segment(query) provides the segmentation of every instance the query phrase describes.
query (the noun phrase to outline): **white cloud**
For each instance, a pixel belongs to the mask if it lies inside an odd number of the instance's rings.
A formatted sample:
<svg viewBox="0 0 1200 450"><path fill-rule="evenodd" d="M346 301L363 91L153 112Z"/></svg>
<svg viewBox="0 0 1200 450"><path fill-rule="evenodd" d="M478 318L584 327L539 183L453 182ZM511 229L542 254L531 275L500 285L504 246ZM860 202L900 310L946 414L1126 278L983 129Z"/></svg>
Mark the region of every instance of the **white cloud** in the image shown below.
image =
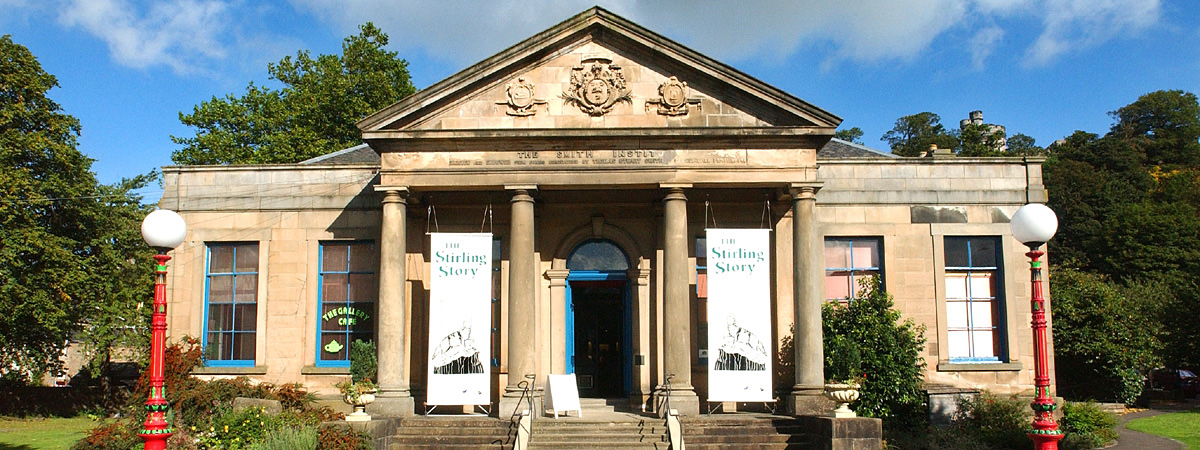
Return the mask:
<svg viewBox="0 0 1200 450"><path fill-rule="evenodd" d="M1122 35L1132 34L1144 30L1157 23L1161 16L1160 0L1047 0L1041 12L1044 29L1028 51L1027 64L1035 66L1047 65L1059 56L1069 51L1090 48Z"/></svg>
<svg viewBox="0 0 1200 450"><path fill-rule="evenodd" d="M1142 30L1160 19L1158 0L811 0L802 2L793 0L670 2L643 0L599 0L601 6L717 58L736 60L761 57L782 59L809 48L828 49L828 60L874 62L913 59L935 45L938 37L965 32L973 46L962 55L976 66L983 64L1001 41L1040 34L1028 51L1031 61L1045 65L1064 53L1095 46L1119 36ZM342 32L352 33L356 26L370 19L388 31L396 48L420 48L437 57L460 64L471 63L499 51L592 6L597 0L468 0L449 2L431 2L423 0L290 0L298 9L335 24ZM1004 20L1017 17L1042 21L1043 29L1003 28Z"/></svg>
<svg viewBox="0 0 1200 450"><path fill-rule="evenodd" d="M990 26L976 31L974 35L968 40L969 50L971 55L972 65L976 70L980 70L984 68L987 59L1004 36L1005 32L1002 28L995 26Z"/></svg>
<svg viewBox="0 0 1200 450"><path fill-rule="evenodd" d="M208 61L224 58L227 52L219 37L227 30L226 24L231 21L228 5L220 1L206 0L176 0L153 2L149 5L140 5L127 0L68 0L57 18L65 26L78 27L103 40L117 63L134 68L143 68L164 65L181 74L203 72Z"/></svg>

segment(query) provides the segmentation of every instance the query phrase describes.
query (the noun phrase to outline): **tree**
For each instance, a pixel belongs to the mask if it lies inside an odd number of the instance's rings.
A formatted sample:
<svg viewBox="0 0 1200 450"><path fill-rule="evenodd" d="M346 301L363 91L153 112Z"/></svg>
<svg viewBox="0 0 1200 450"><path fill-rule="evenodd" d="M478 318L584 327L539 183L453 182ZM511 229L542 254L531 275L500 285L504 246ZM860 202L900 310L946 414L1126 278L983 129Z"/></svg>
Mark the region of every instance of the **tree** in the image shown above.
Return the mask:
<svg viewBox="0 0 1200 450"><path fill-rule="evenodd" d="M851 127L853 128L837 130L834 137L841 140L862 145L861 137L865 134L859 127Z"/></svg>
<svg viewBox="0 0 1200 450"><path fill-rule="evenodd" d="M883 135L881 140L888 142L893 153L901 156L914 157L929 150L931 144L936 144L939 148L952 149L958 147L958 139L940 124L940 118L937 114L930 112L922 112L916 114L900 117L895 123L894 128Z"/></svg>
<svg viewBox="0 0 1200 450"><path fill-rule="evenodd" d="M226 95L223 99L215 97L195 107L191 114L180 113L181 123L198 129L194 137L172 137L173 142L185 146L171 154L176 164L242 164L293 163L362 143L361 135L354 123L360 119L415 92L404 60L398 58L396 52L387 51L388 36L369 22L360 27L359 34L345 38L342 45L342 55L319 55L314 58L306 50L267 66L270 77L284 85L278 90L249 84L243 96Z"/></svg>
<svg viewBox="0 0 1200 450"><path fill-rule="evenodd" d="M89 331L83 325L105 314L98 309L130 307L121 311L109 311L106 320L129 315L128 326L145 328L129 305L151 293L150 278L139 284L130 274L138 272L135 263L149 268L149 250L137 234L137 224L146 213L132 190L144 186L152 177L146 176L111 186L99 185L90 169L92 161L76 149L80 126L77 119L62 112L62 107L47 96L49 90L59 85L56 78L43 70L33 53L7 36L0 37L0 231L0 309L6 313L0 315L0 378L12 382L25 382L60 367L59 356L69 340Z"/></svg>
<svg viewBox="0 0 1200 450"><path fill-rule="evenodd" d="M993 125L971 123L963 126L960 130L952 134L957 136L959 142L955 150L959 156L969 157L1009 156L1001 148L1005 138L1005 133L999 129L993 129Z"/></svg>
<svg viewBox="0 0 1200 450"><path fill-rule="evenodd" d="M924 327L917 325L909 319L902 320L899 311L895 310L892 296L884 291L878 277L863 278L858 298L845 305L825 302L822 309L826 374L836 367L841 353L855 353L846 349L846 345L856 345L860 368L866 377L862 385L860 398L855 405L855 410L862 416L883 418L886 426L903 429L922 424L925 416L925 396L923 388L925 361L920 355L925 346Z"/></svg>
<svg viewBox="0 0 1200 450"><path fill-rule="evenodd" d="M1017 133L1007 138L1008 151L1011 155L1018 156L1039 156L1045 154L1045 149L1037 145L1034 138L1021 133Z"/></svg>
<svg viewBox="0 0 1200 450"><path fill-rule="evenodd" d="M1113 125L1109 135L1115 138L1130 141L1138 146L1150 164L1200 166L1200 104L1194 94L1178 90L1160 90L1141 96L1134 102L1109 114L1118 121Z"/></svg>
<svg viewBox="0 0 1200 450"><path fill-rule="evenodd" d="M1116 400L1131 405L1141 393L1143 377L1160 363L1159 319L1146 311L1156 311L1163 300L1162 291L1142 284L1133 289L1124 287L1101 276L1059 267L1053 274L1050 285L1053 302L1056 379L1060 393L1074 399Z"/></svg>

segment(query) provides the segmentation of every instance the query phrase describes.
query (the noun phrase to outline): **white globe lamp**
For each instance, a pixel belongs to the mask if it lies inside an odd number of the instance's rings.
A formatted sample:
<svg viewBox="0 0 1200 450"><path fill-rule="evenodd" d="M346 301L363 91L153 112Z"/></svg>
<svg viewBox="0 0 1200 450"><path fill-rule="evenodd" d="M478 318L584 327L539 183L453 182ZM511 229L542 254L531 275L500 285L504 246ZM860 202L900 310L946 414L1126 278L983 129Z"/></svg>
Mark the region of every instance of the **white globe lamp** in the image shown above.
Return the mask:
<svg viewBox="0 0 1200 450"><path fill-rule="evenodd" d="M186 237L186 225L182 217L173 211L161 209L153 212L146 216L141 225L141 233L146 243L153 248L157 249L160 253L165 253L179 246Z"/></svg>
<svg viewBox="0 0 1200 450"><path fill-rule="evenodd" d="M1022 206L1011 218L1010 223L1012 234L1017 240L1032 248L1036 249L1053 237L1057 229L1058 221L1054 211L1042 204L1033 203Z"/></svg>

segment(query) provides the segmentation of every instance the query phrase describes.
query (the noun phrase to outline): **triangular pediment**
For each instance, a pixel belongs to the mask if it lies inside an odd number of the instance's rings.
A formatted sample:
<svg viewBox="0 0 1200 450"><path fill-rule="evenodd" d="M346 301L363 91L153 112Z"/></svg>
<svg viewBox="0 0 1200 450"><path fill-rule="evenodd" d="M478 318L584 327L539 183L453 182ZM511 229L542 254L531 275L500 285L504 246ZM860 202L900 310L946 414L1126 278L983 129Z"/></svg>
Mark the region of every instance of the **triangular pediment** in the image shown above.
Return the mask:
<svg viewBox="0 0 1200 450"><path fill-rule="evenodd" d="M598 7L575 16L358 122L367 142L411 134L425 136L437 130L466 132L471 130L636 128L681 129L716 128L784 128L798 134L831 135L841 119L819 108Z"/></svg>

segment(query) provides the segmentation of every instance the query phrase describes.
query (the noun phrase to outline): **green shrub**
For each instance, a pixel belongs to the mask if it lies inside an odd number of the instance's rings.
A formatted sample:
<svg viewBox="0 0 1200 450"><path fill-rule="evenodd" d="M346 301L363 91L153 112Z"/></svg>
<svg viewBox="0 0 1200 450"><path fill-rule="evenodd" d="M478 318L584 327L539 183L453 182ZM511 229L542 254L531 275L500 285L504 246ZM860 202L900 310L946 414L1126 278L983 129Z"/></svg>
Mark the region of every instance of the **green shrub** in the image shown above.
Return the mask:
<svg viewBox="0 0 1200 450"><path fill-rule="evenodd" d="M1029 448L1032 444L1027 434L1032 422L1032 413L1028 412L1026 403L1014 394L1007 397L1000 397L988 391L984 391L974 398L965 396L959 399L959 409L956 425L962 432L977 434L979 438L993 448L1002 449L1020 449Z"/></svg>
<svg viewBox="0 0 1200 450"><path fill-rule="evenodd" d="M199 429L196 434L201 448L231 450L238 450L248 448L257 441L261 439L267 431L272 428L272 417L266 414L264 410L255 408L247 408L239 410L218 414L207 429Z"/></svg>
<svg viewBox="0 0 1200 450"><path fill-rule="evenodd" d="M1054 345L1057 388L1067 398L1113 400L1132 405L1142 392L1144 383L1143 374L1160 364L1159 352L1162 346L1157 337L1161 326L1154 312L1160 308L1156 305L1170 293L1150 284L1123 287L1104 277L1060 267L1053 273L1050 285L1054 326Z"/></svg>
<svg viewBox="0 0 1200 450"><path fill-rule="evenodd" d="M373 450L372 442L370 437L363 433L357 432L345 425L325 425L318 428L319 440L318 447L322 450Z"/></svg>
<svg viewBox="0 0 1200 450"><path fill-rule="evenodd" d="M1093 402L1076 403L1068 402L1062 407L1063 415L1060 424L1066 436L1060 443L1060 448L1064 450L1085 450L1103 447L1112 442L1118 437L1115 429L1117 420L1115 415L1101 409L1099 405Z"/></svg>
<svg viewBox="0 0 1200 450"><path fill-rule="evenodd" d="M377 347L374 341L364 341L356 339L351 343L350 354L350 364L351 382L356 383L367 381L377 381Z"/></svg>
<svg viewBox="0 0 1200 450"><path fill-rule="evenodd" d="M262 441L248 447L249 450L318 450L318 433L316 427L308 425L300 425L298 426L288 426L274 429L268 432Z"/></svg>
<svg viewBox="0 0 1200 450"><path fill-rule="evenodd" d="M131 450L143 448L143 442L137 433L141 430L142 421L120 421L104 423L90 430L86 436L71 446L71 450Z"/></svg>
<svg viewBox="0 0 1200 450"><path fill-rule="evenodd" d="M860 370L865 376L862 383L860 400L850 405L860 416L883 418L884 427L915 429L923 427L927 417L923 387L925 361L920 355L925 343L924 326L919 326L909 319L901 320L901 314L893 308L893 298L884 291L877 276L861 281L859 298L846 305L825 302L822 309L826 373L831 373L832 365L841 354L854 354L846 347L855 346L860 359Z"/></svg>

